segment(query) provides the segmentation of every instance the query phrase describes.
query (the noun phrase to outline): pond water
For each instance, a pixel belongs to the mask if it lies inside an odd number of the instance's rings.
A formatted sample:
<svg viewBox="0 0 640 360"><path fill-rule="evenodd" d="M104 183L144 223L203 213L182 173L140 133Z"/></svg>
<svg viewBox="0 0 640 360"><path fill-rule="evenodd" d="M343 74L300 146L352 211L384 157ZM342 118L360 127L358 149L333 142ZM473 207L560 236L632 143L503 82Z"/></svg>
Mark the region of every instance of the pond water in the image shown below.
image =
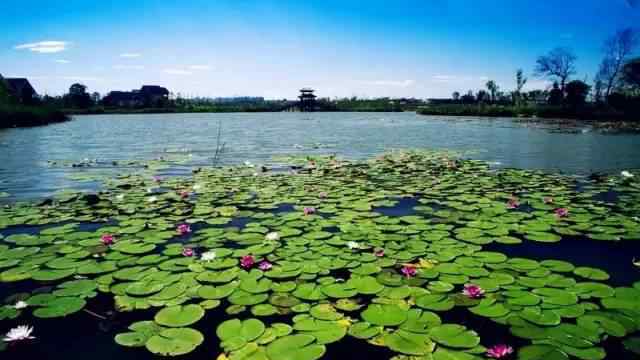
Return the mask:
<svg viewBox="0 0 640 360"><path fill-rule="evenodd" d="M296 332L313 330L318 342L328 334L317 324L304 330L306 312L332 326L332 336L352 320L386 321L387 310L405 315L395 304L436 311L446 325L457 324L478 333L441 337L435 359L471 359L457 347L480 354L473 344L446 347L463 337L487 346L503 343L531 350L530 333L547 329L542 339L550 358L592 360L633 358L627 347L640 347L640 307L634 301L640 294L639 270L632 262L640 253L639 178L623 178L619 171L640 168L640 136L599 134L586 125L563 130L549 124L520 122L513 119L450 119L403 113L287 113L283 114L189 114L76 117L74 121L42 128L0 130L0 195L0 203L43 198L65 189L94 191L103 185L108 191L95 196L67 196L33 206L0 206L0 330L22 324L34 324L38 340L10 345L3 355L25 358L104 359L154 359L164 351L175 351L169 337L154 346L128 348L114 344L114 336L125 333L128 325L147 320L182 328L178 316L158 319L160 312L183 303L208 309L189 326L204 335L204 342L180 359L212 359L225 348L233 359L265 360L264 356L241 357L232 342L222 343L216 331L224 320L257 316L267 324L293 322L287 301L304 299L316 308L348 298L365 307L343 310L350 316L337 326L331 312L297 309ZM355 357L383 359L420 350L415 344L397 340L400 330L377 347L350 335L323 348L322 360ZM444 149L489 162L453 161L442 153L411 152L350 164L320 157L296 174L284 156L334 154L346 159L368 159L389 149ZM252 251L275 263L273 270L239 270L236 260ZM461 290L467 281L477 282L490 291L487 301L461 299ZM226 144L217 164L266 164L273 170L264 172L247 166L194 170L211 165L219 143ZM16 299L41 296L17 317L8 316ZM593 344L566 332L578 326L595 331ZM407 262L419 264L419 279L398 275ZM262 241L269 230L281 231L283 241L277 245ZM587 175L598 171L615 176L598 178L560 176L556 173ZM99 240L102 234L116 234L117 244L103 247ZM174 225L190 221L192 233L176 235ZM424 341L419 328L428 322L427 317L406 328ZM260 306L271 304L285 311L255 315ZM208 249L219 253L213 263L197 258ZM322 283L321 297L300 287ZM201 290L204 283L216 283L216 296ZM196 251L196 258L182 256L183 245ZM288 279L295 279L296 292L284 288ZM261 291L255 275L272 285ZM353 251L349 239L368 244ZM303 214L303 206L313 205L316 215ZM567 219L554 211L562 207L570 208ZM88 300L74 310L74 296ZM516 319L512 324L497 319L508 314ZM137 175L113 180L114 176L139 171ZM522 204L505 208L517 195ZM172 160L154 169L157 158ZM232 292L222 296L224 287L233 284ZM232 279L216 278L234 270ZM382 257L373 256L375 249L385 249ZM193 190L185 198L176 195L187 189ZM413 292L400 295L400 284ZM331 269L326 261L344 262ZM194 175L184 180L170 175ZM534 359L513 354L510 359Z"/></svg>
<svg viewBox="0 0 640 360"><path fill-rule="evenodd" d="M560 171L568 173L615 172L625 169L640 167L640 136L631 134L609 135L599 133L586 126L565 130L553 125L534 123L520 123L511 119L461 118L457 119L416 115L412 113L273 113L239 114L171 114L75 116L74 121L42 127L0 130L0 192L12 194L7 200L45 197L61 189L93 189L97 184L90 182L78 183L70 179L69 175L86 173L85 169L66 166L50 166L49 161L97 161L91 166L102 171L117 173L128 170L112 162L136 159L147 160L174 154L189 155L189 166L210 165L218 142L218 130L221 125L220 143L225 145L220 163L232 164L247 161L257 163L271 162L274 156L302 154L336 154L348 158L363 159L390 149L409 148L447 149L468 152L466 156L493 162L499 166ZM189 172L187 168L173 170L177 174Z"/></svg>

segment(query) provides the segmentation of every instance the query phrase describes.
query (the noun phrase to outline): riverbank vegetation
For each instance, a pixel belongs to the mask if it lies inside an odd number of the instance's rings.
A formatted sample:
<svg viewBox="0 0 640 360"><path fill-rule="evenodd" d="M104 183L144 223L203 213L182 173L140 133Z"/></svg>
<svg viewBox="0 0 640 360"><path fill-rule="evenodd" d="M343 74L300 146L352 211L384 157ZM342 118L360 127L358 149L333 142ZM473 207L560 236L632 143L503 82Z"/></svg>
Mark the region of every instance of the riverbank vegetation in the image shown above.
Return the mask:
<svg viewBox="0 0 640 360"><path fill-rule="evenodd" d="M66 121L68 118L64 113L52 107L44 105L38 102L28 105L21 104L10 95L4 83L0 80L0 129L4 128L36 126L45 125L50 123Z"/></svg>
<svg viewBox="0 0 640 360"><path fill-rule="evenodd" d="M536 60L534 76L538 78L552 80L553 84L549 89L540 90L522 91L528 80L521 69L516 72L514 89L509 92L501 91L499 85L493 80L487 81L486 88L475 92L469 90L464 96L455 91L450 99L435 99L419 109L418 113L426 115L484 116L533 117L596 120L613 120L636 121L640 120L640 57L631 58L639 42L639 36L636 30L629 28L618 31L603 44L603 58L591 85L585 80L575 79L577 58L569 48L556 48Z"/></svg>

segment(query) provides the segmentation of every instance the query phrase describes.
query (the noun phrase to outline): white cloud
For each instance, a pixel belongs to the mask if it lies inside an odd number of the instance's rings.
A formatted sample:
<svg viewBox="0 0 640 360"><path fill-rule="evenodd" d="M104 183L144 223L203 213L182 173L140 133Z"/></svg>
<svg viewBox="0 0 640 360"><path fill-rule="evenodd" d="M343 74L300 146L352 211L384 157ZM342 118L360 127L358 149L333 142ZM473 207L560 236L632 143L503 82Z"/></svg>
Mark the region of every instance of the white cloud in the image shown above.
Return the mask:
<svg viewBox="0 0 640 360"><path fill-rule="evenodd" d="M212 67L208 65L191 65L189 68L189 69L194 70L198 70L207 71L212 69Z"/></svg>
<svg viewBox="0 0 640 360"><path fill-rule="evenodd" d="M181 69L164 69L163 72L167 74L174 75L192 75L193 73L189 71Z"/></svg>
<svg viewBox="0 0 640 360"><path fill-rule="evenodd" d="M121 56L119 57L124 58L138 58L142 56L141 54L137 53L124 53L119 55Z"/></svg>
<svg viewBox="0 0 640 360"><path fill-rule="evenodd" d="M65 51L70 43L63 41L43 41L39 42L33 43L28 43L15 46L15 49L20 50L29 50L33 52L42 53L56 53L60 52Z"/></svg>
<svg viewBox="0 0 640 360"><path fill-rule="evenodd" d="M392 80L377 80L373 81L365 81L364 83L369 85L386 86L397 87L401 87L405 88L411 86L415 84L415 80L404 80L400 81Z"/></svg>
<svg viewBox="0 0 640 360"><path fill-rule="evenodd" d="M487 76L483 76L479 77L479 80L484 81L488 81L489 79L489 77Z"/></svg>
<svg viewBox="0 0 640 360"><path fill-rule="evenodd" d="M66 64L70 63L70 61L63 59L55 59L57 60L53 60L57 63L62 64Z"/></svg>
<svg viewBox="0 0 640 360"><path fill-rule="evenodd" d="M142 65L114 65L113 68L117 70L143 70L145 67Z"/></svg>

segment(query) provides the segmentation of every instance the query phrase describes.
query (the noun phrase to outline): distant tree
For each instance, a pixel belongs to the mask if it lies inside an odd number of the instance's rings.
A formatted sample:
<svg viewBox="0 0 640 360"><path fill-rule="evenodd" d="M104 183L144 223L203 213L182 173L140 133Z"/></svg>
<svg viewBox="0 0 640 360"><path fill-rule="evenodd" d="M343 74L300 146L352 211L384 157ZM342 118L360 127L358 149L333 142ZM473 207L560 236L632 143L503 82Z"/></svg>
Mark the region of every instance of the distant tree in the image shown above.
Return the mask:
<svg viewBox="0 0 640 360"><path fill-rule="evenodd" d="M516 88L514 92L513 93L513 101L516 106L520 105L521 97L521 93L524 86L527 82L529 80L525 77L522 69L518 69L516 73Z"/></svg>
<svg viewBox="0 0 640 360"><path fill-rule="evenodd" d="M459 101L460 97L460 93L456 91L452 93L452 99L455 101Z"/></svg>
<svg viewBox="0 0 640 360"><path fill-rule="evenodd" d="M481 102L487 102L491 101L491 96L487 91L483 90L479 90L476 95L476 101L480 103Z"/></svg>
<svg viewBox="0 0 640 360"><path fill-rule="evenodd" d="M496 94L498 91L499 87L494 80L490 80L486 83L486 87L491 95L490 101L495 102L496 98Z"/></svg>
<svg viewBox="0 0 640 360"><path fill-rule="evenodd" d="M579 106L584 104L589 93L591 88L588 84L583 81L578 80L574 80L566 84L566 101L569 105L574 107Z"/></svg>
<svg viewBox="0 0 640 360"><path fill-rule="evenodd" d="M558 82L554 82L552 89L549 93L548 99L548 103L551 105L560 105L563 103L564 97L564 93L560 88Z"/></svg>
<svg viewBox="0 0 640 360"><path fill-rule="evenodd" d="M64 103L65 107L78 108L84 109L90 107L92 103L91 96L87 92L87 88L84 84L74 83L69 89L69 93L64 96Z"/></svg>
<svg viewBox="0 0 640 360"><path fill-rule="evenodd" d="M100 93L96 92L93 92L91 95L91 99L93 104L96 105L100 102L101 98L101 97Z"/></svg>
<svg viewBox="0 0 640 360"><path fill-rule="evenodd" d="M622 71L623 75L622 77L625 84L634 90L640 90L640 56L627 62L624 66Z"/></svg>
<svg viewBox="0 0 640 360"><path fill-rule="evenodd" d="M468 93L462 96L461 99L464 104L471 104L475 102L476 100L471 89L470 91L469 89Z"/></svg>
<svg viewBox="0 0 640 360"><path fill-rule="evenodd" d="M637 31L631 28L626 28L618 31L606 40L603 47L604 56L595 79L603 82L604 88L604 96L608 97L614 89L620 85L621 75L624 65L637 46L640 39Z"/></svg>
<svg viewBox="0 0 640 360"><path fill-rule="evenodd" d="M9 92L2 78L0 76L0 105L8 104L10 101L10 97Z"/></svg>
<svg viewBox="0 0 640 360"><path fill-rule="evenodd" d="M570 49L558 47L552 50L546 55L541 56L536 60L535 74L536 76L549 78L559 80L559 89L564 92L566 83L571 75L575 74L575 63L577 58Z"/></svg>

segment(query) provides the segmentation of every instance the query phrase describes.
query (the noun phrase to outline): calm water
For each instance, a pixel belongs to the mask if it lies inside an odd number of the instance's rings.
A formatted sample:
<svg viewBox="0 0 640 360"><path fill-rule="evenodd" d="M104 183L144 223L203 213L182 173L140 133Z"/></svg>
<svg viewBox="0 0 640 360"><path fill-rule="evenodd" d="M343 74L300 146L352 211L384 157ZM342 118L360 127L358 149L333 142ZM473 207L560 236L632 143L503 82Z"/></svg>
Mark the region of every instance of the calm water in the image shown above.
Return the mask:
<svg viewBox="0 0 640 360"><path fill-rule="evenodd" d="M65 188L90 188L96 184L79 184L69 179L68 175L87 173L86 169L48 166L48 161L81 161L86 158L99 160L108 171L118 172L124 170L111 166L112 160L153 159L175 151L192 155L190 164L196 166L210 163L216 147L218 124L222 125L222 140L226 145L222 163L239 163L247 160L257 163L269 162L274 156L289 154L336 154L350 158L365 158L389 149L406 148L425 148L473 151L469 157L498 162L503 166L563 171L568 173L611 172L640 167L640 135L606 135L593 132L586 126L570 133L561 132L549 125L524 125L508 119L481 119L467 118L463 121L404 113L263 113L259 114L179 114L78 116L71 122L35 128L0 130L0 191L12 194L5 201L43 197Z"/></svg>

